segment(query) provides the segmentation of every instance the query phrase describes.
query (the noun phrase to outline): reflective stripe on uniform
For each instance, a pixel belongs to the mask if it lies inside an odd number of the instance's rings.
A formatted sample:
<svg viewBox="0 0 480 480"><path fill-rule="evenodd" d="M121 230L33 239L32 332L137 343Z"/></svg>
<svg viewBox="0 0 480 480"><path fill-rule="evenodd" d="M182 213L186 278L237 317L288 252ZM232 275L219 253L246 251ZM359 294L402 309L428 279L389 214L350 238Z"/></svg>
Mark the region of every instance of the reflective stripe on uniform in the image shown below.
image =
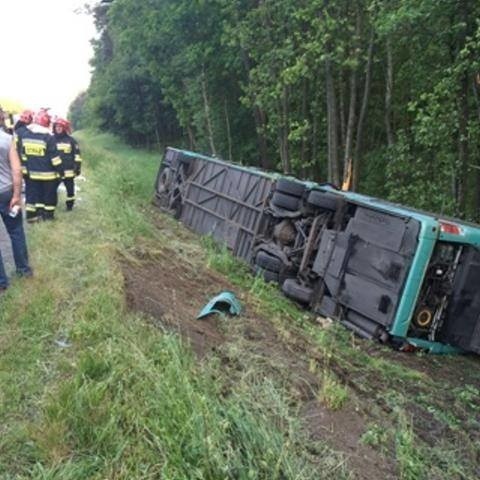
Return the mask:
<svg viewBox="0 0 480 480"><path fill-rule="evenodd" d="M47 148L46 142L42 140L28 139L29 140L24 140L22 145L26 155L37 156L44 156Z"/></svg>
<svg viewBox="0 0 480 480"><path fill-rule="evenodd" d="M47 206L47 205L43 208L47 211L54 211L56 207L54 206Z"/></svg>
<svg viewBox="0 0 480 480"><path fill-rule="evenodd" d="M82 159L80 155L76 154L75 157L75 162L80 163L82 163Z"/></svg>
<svg viewBox="0 0 480 480"><path fill-rule="evenodd" d="M66 199L68 201L76 200L74 199L76 198L75 195L71 196L67 196Z"/></svg>
<svg viewBox="0 0 480 480"><path fill-rule="evenodd" d="M43 203L36 203L35 206L35 208L44 208L45 206L45 204Z"/></svg>
<svg viewBox="0 0 480 480"><path fill-rule="evenodd" d="M58 176L56 172L46 172L34 171L30 171L29 174L30 179L35 180L39 180L43 181L54 180L58 178Z"/></svg>
<svg viewBox="0 0 480 480"><path fill-rule="evenodd" d="M36 210L36 209L35 205L31 204L26 204L25 209L26 207L26 211L33 212L37 211Z"/></svg>
<svg viewBox="0 0 480 480"><path fill-rule="evenodd" d="M57 166L61 164L62 162L61 158L58 156L53 158L52 158L51 162L53 166Z"/></svg>
<svg viewBox="0 0 480 480"><path fill-rule="evenodd" d="M75 177L75 173L74 170L65 170L64 173L64 177L67 178L71 178Z"/></svg>
<svg viewBox="0 0 480 480"><path fill-rule="evenodd" d="M70 143L57 143L57 150L58 150L66 154L67 154L71 153L72 149L72 147Z"/></svg>

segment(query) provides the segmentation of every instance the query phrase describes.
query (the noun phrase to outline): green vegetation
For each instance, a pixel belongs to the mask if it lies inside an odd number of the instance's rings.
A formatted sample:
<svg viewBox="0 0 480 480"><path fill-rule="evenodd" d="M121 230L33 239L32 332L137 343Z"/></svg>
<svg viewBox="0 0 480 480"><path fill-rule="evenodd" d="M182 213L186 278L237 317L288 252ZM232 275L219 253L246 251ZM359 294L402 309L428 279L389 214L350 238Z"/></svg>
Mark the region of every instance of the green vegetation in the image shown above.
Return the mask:
<svg viewBox="0 0 480 480"><path fill-rule="evenodd" d="M322 383L322 387L319 393L319 400L327 405L327 407L334 410L338 410L342 408L345 404L348 399L348 393L347 389L338 382L333 376L331 372L326 371L323 376Z"/></svg>
<svg viewBox="0 0 480 480"><path fill-rule="evenodd" d="M340 184L352 163L354 187L362 192L425 209L479 220L480 207L480 23L480 2L441 0L337 0L326 2L322 0L217 0L194 2L187 0L115 0L99 3L92 10L99 34L95 41L94 72L91 87L73 102L70 115L77 125L96 126L122 136L130 143L148 145L173 143L242 163L280 170L305 178Z"/></svg>
<svg viewBox="0 0 480 480"><path fill-rule="evenodd" d="M400 413L398 425L395 437L397 457L399 462L400 472L400 478L403 480L415 480L419 478L425 477L424 468L419 449L418 448L413 430L410 424L405 417L403 413Z"/></svg>

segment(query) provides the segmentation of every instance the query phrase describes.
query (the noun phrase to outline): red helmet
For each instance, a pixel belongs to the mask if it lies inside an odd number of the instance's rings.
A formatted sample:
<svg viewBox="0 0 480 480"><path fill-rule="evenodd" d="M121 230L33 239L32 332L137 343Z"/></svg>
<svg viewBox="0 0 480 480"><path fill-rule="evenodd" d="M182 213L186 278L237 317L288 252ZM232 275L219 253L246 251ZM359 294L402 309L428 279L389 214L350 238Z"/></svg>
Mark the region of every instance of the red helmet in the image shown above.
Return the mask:
<svg viewBox="0 0 480 480"><path fill-rule="evenodd" d="M50 125L51 121L51 117L48 112L44 109L42 109L35 113L33 120L34 122L35 123L44 127L48 128Z"/></svg>
<svg viewBox="0 0 480 480"><path fill-rule="evenodd" d="M71 125L69 121L65 119L61 118L57 118L54 122L54 127L57 125L61 126L64 132L68 134L72 133L71 132Z"/></svg>
<svg viewBox="0 0 480 480"><path fill-rule="evenodd" d="M28 125L29 124L32 122L34 114L31 110L25 110L20 114L19 119L19 120Z"/></svg>

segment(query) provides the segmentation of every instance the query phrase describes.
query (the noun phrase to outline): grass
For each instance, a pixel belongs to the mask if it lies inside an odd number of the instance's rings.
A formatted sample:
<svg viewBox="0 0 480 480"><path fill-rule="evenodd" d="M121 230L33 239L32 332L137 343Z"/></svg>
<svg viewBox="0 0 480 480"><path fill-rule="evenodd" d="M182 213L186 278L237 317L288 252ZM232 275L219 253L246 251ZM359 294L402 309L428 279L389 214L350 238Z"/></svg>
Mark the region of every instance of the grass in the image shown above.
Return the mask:
<svg viewBox="0 0 480 480"><path fill-rule="evenodd" d="M420 453L410 421L406 417L404 413L400 411L398 418L398 424L395 436L395 442L397 457L399 463L400 477L403 480L416 480L420 478L426 478L424 473L425 467L422 461Z"/></svg>
<svg viewBox="0 0 480 480"><path fill-rule="evenodd" d="M223 366L214 358L200 363L178 337L153 327L147 318L126 310L122 276L116 261L119 254L127 254L140 241L153 245L175 241L175 222L170 231L160 231L150 219L154 209L150 205L153 182L159 162L159 154L132 150L106 135L83 134L79 137L84 148L86 183L80 183L79 204L70 216L59 210L55 224L40 224L28 229L29 243L35 278L15 281L3 299L0 314L0 479L301 479L328 478L334 471L337 478L347 478L343 460L321 444L313 444L307 451L303 431L292 409L288 392L275 380L262 375L246 375L232 388ZM184 245L185 256L191 247Z"/></svg>
<svg viewBox="0 0 480 480"><path fill-rule="evenodd" d="M323 375L323 379L321 391L319 393L319 400L327 405L327 407L333 410L338 410L342 408L346 403L348 399L348 392L346 388L338 382L331 372L325 371Z"/></svg>

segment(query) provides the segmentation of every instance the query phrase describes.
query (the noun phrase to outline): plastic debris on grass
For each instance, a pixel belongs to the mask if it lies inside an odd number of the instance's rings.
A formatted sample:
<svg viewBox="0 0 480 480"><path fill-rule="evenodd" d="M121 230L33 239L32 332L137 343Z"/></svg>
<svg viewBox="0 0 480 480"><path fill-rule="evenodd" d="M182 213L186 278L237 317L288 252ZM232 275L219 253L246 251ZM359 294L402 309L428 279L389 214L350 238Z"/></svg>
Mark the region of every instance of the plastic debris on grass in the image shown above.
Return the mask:
<svg viewBox="0 0 480 480"><path fill-rule="evenodd" d="M212 298L202 309L199 314L196 318L200 319L212 314L222 314L239 315L241 312L241 304L233 292L228 291L224 291Z"/></svg>

